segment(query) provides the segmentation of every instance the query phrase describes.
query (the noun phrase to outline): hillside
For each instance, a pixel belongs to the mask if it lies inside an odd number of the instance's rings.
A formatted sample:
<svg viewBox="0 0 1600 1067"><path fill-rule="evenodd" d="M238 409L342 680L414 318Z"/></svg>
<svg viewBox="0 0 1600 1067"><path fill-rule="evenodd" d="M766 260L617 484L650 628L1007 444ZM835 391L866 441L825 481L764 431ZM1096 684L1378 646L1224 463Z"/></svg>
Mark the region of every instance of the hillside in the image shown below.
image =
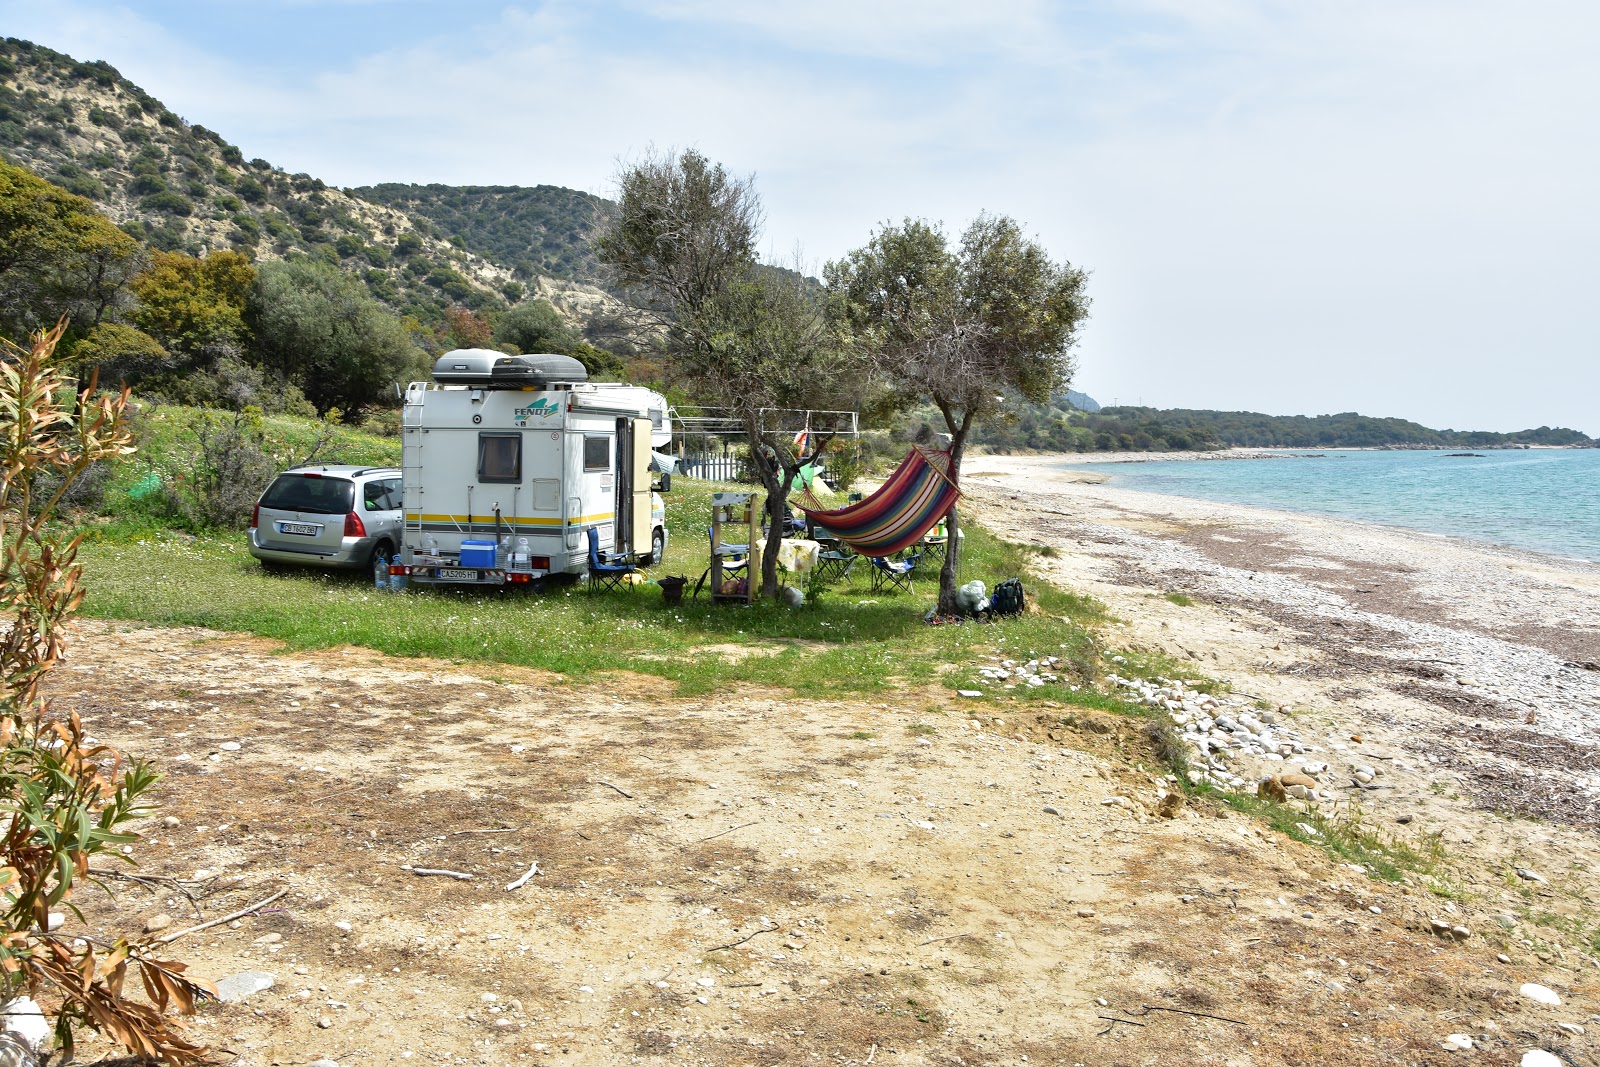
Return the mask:
<svg viewBox="0 0 1600 1067"><path fill-rule="evenodd" d="M249 159L216 132L187 122L104 62L85 62L29 42L6 37L0 45L0 155L88 199L126 231L155 248L193 253L229 247L255 258L274 259L298 252L329 262L362 279L374 296L397 311L437 323L446 307L493 308L521 297L533 277L515 281L510 268L451 244L446 233L404 211L349 195L307 174L290 174L262 159Z"/></svg>
<svg viewBox="0 0 1600 1067"><path fill-rule="evenodd" d="M426 220L455 244L490 261L511 268L520 279L540 275L575 281L597 281L601 272L589 245L616 205L597 196L556 186L459 186L385 183L348 190L351 194L373 203L402 210L415 220Z"/></svg>
<svg viewBox="0 0 1600 1067"><path fill-rule="evenodd" d="M1273 416L1259 413L1121 406L1101 409L1098 425L1093 417L1088 422L1097 433L1181 433L1195 439L1213 439L1225 447L1287 447L1494 448L1536 446L1592 447L1597 443L1577 430L1544 426L1513 432L1435 430L1405 419L1366 416L1353 412L1314 416Z"/></svg>

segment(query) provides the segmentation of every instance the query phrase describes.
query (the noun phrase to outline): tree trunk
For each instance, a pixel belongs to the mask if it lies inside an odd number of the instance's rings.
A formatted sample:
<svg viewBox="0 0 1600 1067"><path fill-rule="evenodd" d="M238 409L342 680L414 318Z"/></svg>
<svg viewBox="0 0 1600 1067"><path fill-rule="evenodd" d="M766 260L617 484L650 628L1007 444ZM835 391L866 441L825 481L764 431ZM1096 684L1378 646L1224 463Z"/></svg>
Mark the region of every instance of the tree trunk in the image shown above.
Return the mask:
<svg viewBox="0 0 1600 1067"><path fill-rule="evenodd" d="M946 515L947 536L944 562L940 571L939 592L937 610L941 615L952 615L960 613L956 603L957 580L961 542L960 541L957 508L953 503ZM951 477L960 485L960 470L966 441L971 422L970 414L966 415L958 425L946 413L952 436L950 471Z"/></svg>

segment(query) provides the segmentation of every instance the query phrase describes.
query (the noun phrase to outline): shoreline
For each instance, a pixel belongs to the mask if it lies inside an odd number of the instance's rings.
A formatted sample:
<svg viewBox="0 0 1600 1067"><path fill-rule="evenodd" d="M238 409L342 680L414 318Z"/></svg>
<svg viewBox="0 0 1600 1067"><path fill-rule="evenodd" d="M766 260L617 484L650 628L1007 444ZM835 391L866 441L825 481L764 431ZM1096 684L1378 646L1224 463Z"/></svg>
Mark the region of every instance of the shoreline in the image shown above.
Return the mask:
<svg viewBox="0 0 1600 1067"><path fill-rule="evenodd" d="M1134 644L1232 681L1235 689L1313 712L1332 737L1361 737L1381 748L1399 789L1362 798L1385 815L1409 814L1448 826L1455 837L1516 852L1517 832L1485 816L1485 811L1537 816L1592 844L1600 827L1600 566L1532 551L1361 521L1159 494L1076 480L1045 457L984 457L966 481L970 503L1000 535L1044 548L1037 565L1046 577L1105 600ZM1463 799L1449 804L1432 791L1442 789Z"/></svg>
<svg viewBox="0 0 1600 1067"><path fill-rule="evenodd" d="M1575 565L1581 568L1600 568L1600 560L1504 541L1487 540L1460 533L1427 529L1381 518L1327 511L1301 510L1267 504L1246 503L1144 489L1126 488L1115 483L1113 473L1079 469L1078 464L1094 467L1121 463L1219 461L1270 459L1321 458L1324 453L1386 451L1377 449L1327 448L1314 453L1297 449L1269 453L1258 450L1216 455L1200 452L1087 454L1081 459L1070 453L1041 453L1005 456L985 454L968 459L964 478L1002 477L1015 468L1051 474L1054 480L1075 484L1096 485L1112 484L1116 488L1158 499L1183 500L1199 505L1243 508L1287 517L1295 516L1363 525L1419 536L1445 539L1485 552L1508 552L1535 556L1551 566ZM1545 450L1563 451L1544 445Z"/></svg>

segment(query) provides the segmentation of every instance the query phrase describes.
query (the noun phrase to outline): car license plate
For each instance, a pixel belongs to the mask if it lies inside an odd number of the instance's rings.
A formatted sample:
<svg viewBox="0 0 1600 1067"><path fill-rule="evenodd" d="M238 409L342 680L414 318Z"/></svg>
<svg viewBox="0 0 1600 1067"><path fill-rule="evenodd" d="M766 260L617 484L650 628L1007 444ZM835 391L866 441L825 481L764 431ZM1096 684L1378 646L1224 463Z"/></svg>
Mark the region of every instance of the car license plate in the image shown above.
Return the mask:
<svg viewBox="0 0 1600 1067"><path fill-rule="evenodd" d="M437 580L452 581L476 581L479 577L481 572L471 569L447 568L437 568L436 573Z"/></svg>
<svg viewBox="0 0 1600 1067"><path fill-rule="evenodd" d="M285 534L306 535L314 536L318 531L318 526L312 524L290 523L281 523L279 528L281 532Z"/></svg>

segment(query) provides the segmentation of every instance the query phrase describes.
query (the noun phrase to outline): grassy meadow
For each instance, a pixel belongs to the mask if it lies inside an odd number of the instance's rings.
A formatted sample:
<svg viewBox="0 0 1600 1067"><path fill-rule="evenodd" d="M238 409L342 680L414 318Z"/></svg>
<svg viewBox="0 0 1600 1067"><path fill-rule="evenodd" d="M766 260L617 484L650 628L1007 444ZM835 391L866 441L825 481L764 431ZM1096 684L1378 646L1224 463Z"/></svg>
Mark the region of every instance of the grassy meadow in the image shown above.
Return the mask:
<svg viewBox="0 0 1600 1067"><path fill-rule="evenodd" d="M1038 610L996 624L930 627L922 621L936 594L937 574L930 570L911 593L872 593L866 564L799 609L761 601L749 608L710 605L705 594L690 600L694 580L706 569L711 484L680 478L666 498L671 539L665 561L650 576L685 575L692 581L682 605L668 609L656 584L591 595L583 585L553 585L549 591L416 588L395 594L373 589L370 575L317 571L267 573L248 553L242 531L184 532L164 526L158 504L128 492L155 472L168 484L180 482L199 412L159 407L141 416L141 451L115 471L105 495L107 518L86 524L80 558L86 569L85 616L255 633L304 649L356 644L394 655L515 664L585 679L624 669L659 676L681 692L703 692L726 682L749 682L813 694L882 692L906 686L976 687L975 668L988 653L1023 659L1056 654L1069 662L1081 682L1097 672L1091 630L1104 616L1100 604L1029 579L1030 548L998 540L976 524L968 524L962 563L962 579L980 578L989 584L1021 575ZM321 457L331 462L395 463L398 440L338 430ZM325 428L303 420L275 419L262 424L270 452L286 461L304 453ZM1025 694L1034 701L1076 696L1067 685L1048 685Z"/></svg>

